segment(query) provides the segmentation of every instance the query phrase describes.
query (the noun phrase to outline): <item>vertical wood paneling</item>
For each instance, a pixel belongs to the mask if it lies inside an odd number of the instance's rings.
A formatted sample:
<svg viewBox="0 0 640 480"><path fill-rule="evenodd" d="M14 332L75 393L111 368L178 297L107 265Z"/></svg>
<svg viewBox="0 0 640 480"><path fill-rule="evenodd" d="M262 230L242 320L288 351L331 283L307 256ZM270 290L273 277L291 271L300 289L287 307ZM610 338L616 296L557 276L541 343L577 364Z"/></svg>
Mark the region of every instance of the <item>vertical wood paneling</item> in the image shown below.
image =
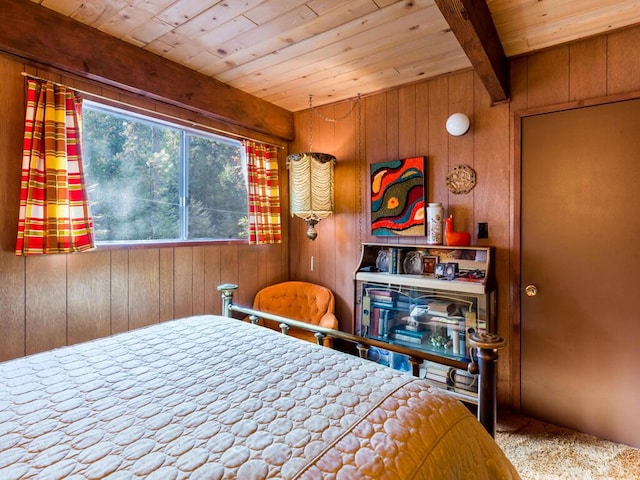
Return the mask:
<svg viewBox="0 0 640 480"><path fill-rule="evenodd" d="M449 112L448 101L448 80L445 76L429 82L429 95L428 99L429 107L428 115L429 127L429 195L431 202L441 202L446 211L448 207L448 191L444 183L448 170L448 147L449 143L445 127Z"/></svg>
<svg viewBox="0 0 640 480"><path fill-rule="evenodd" d="M266 279L260 284L264 286L286 280L290 278L289 265L288 249L284 249L277 245L263 245L262 250L266 259Z"/></svg>
<svg viewBox="0 0 640 480"><path fill-rule="evenodd" d="M149 249L134 249L129 252L129 328L132 329L154 324L159 322L159 263L159 249L151 248Z"/></svg>
<svg viewBox="0 0 640 480"><path fill-rule="evenodd" d="M412 85L398 89L398 113L398 158L406 158L418 155L416 148L416 85Z"/></svg>
<svg viewBox="0 0 640 480"><path fill-rule="evenodd" d="M72 344L111 335L110 306L110 297L104 293L109 291L110 283L110 254L106 252L94 252L78 255L68 255L67 260L67 284L68 306L67 316L68 332L68 343Z"/></svg>
<svg viewBox="0 0 640 480"><path fill-rule="evenodd" d="M529 57L528 68L528 101L529 107L551 105L568 102L569 98L569 47L565 46L545 51L533 56Z"/></svg>
<svg viewBox="0 0 640 480"><path fill-rule="evenodd" d="M384 93L384 95L386 102L386 116L385 114L387 140L386 141L386 159L391 160L400 159L399 148L399 134L400 113L399 110L399 93L397 89L394 89Z"/></svg>
<svg viewBox="0 0 640 480"><path fill-rule="evenodd" d="M204 251L204 274L205 296L205 313L216 314L221 314L221 294L217 291L217 287L224 282L221 280L220 271L220 248L217 246L202 247Z"/></svg>
<svg viewBox="0 0 640 480"><path fill-rule="evenodd" d="M640 89L640 56L638 55L637 46L640 45L640 28L636 27L613 33L608 36L607 59L607 76L608 94L617 94L636 90Z"/></svg>
<svg viewBox="0 0 640 480"><path fill-rule="evenodd" d="M380 237L376 237L371 234L370 169L370 164L396 159L387 157L387 124L386 120L387 108L386 96L385 93L371 96L365 99L366 116L363 120L364 126L366 130L367 140L365 144L365 156L366 160L365 167L363 174L365 177L363 195L364 193L363 205L362 242L380 241Z"/></svg>
<svg viewBox="0 0 640 480"><path fill-rule="evenodd" d="M180 318L192 315L193 311L193 247L174 248L174 281L175 303L174 309L176 318Z"/></svg>
<svg viewBox="0 0 640 480"><path fill-rule="evenodd" d="M351 331L351 315L353 300L353 283L351 275L344 274L349 265L354 265L359 257L359 247L358 242L354 240L353 232L357 232L359 220L354 212L358 211L362 191L359 187L360 175L357 160L357 138L358 106L349 114L354 105L347 103L342 103L336 106L335 112L336 118L348 117L338 123L335 130L336 156L340 159L340 168L336 169L335 176L336 186L352 184L353 188L336 188L336 213L334 217L335 227L335 254L333 258L332 280L330 288L334 293L336 301L335 313L338 319L340 328L345 331Z"/></svg>
<svg viewBox="0 0 640 480"><path fill-rule="evenodd" d="M296 273L294 279L303 280L307 280L308 270L306 259L310 257L310 249L312 245L305 236L306 226L303 220L297 217L289 216L289 233L290 251L289 260L291 271ZM296 153L307 152L313 145L309 145L310 141L310 124L309 124L311 112L308 110L301 113L295 117L295 130L298 134L295 140L290 147L289 152ZM287 170L283 181L288 181L289 177Z"/></svg>
<svg viewBox="0 0 640 480"><path fill-rule="evenodd" d="M607 53L607 42L606 37L598 37L576 43L569 46L569 77L570 101L605 96L607 92L607 67L606 63Z"/></svg>
<svg viewBox="0 0 640 480"><path fill-rule="evenodd" d="M263 263L265 266L265 277L261 278L260 285L263 286L290 278L289 264L290 238L290 227L291 221L289 201L289 192L288 177L286 173L286 157L290 151L286 149L278 149L278 162L280 186L281 219L282 225L282 236L280 244L266 245L262 245L260 251L262 256L266 259Z"/></svg>
<svg viewBox="0 0 640 480"><path fill-rule="evenodd" d="M129 330L129 255L127 250L115 250L111 252L111 272L110 296L111 310L111 327L112 333L119 333Z"/></svg>
<svg viewBox="0 0 640 480"><path fill-rule="evenodd" d="M504 126L509 124L509 105L505 103L492 106L490 98L478 77L474 78L474 165L480 184L473 190L474 198L474 222L487 222L489 227L489 239L477 239L477 227L472 226L472 242L479 245L496 245L495 271L498 288L498 301L497 305L498 333L508 340L510 336L510 294L509 287L510 259L508 246L510 239L510 225L509 220L510 202L505 201L510 196L511 175L509 157L510 139L501 133ZM500 404L511 404L510 376L510 364L508 355L501 355L498 365L499 397Z"/></svg>
<svg viewBox="0 0 640 480"><path fill-rule="evenodd" d="M25 347L25 259L14 255L15 249L20 191L22 143L25 110L24 89L24 81L20 74L23 69L23 65L0 56L0 103L2 110L0 121L0 164L3 168L0 177L0 244L0 361L24 355ZM9 164L15 166L9 169Z"/></svg>
<svg viewBox="0 0 640 480"><path fill-rule="evenodd" d="M198 246L193 248L193 256L192 260L193 264L192 271L193 308L193 314L197 315L205 313L205 303L208 293L205 287L205 251L203 247Z"/></svg>
<svg viewBox="0 0 640 480"><path fill-rule="evenodd" d="M241 278L242 290L239 294L237 301L244 305L252 305L255 292L259 291L260 285L258 279L261 271L264 267L259 261L260 258L258 249L248 245L238 246L239 265L240 271L244 272Z"/></svg>
<svg viewBox="0 0 640 480"><path fill-rule="evenodd" d="M448 166L447 173L457 165L468 165L474 168L474 142L476 127L476 119L473 113L474 106L473 71L450 75L448 87L448 115L459 112L465 113L470 119L471 124L468 132L460 136L453 136L446 133L448 140ZM448 208L445 212L446 216L453 215L454 219L453 223L455 231L473 232L473 225L474 219L473 214L475 189L467 194L454 194L448 191Z"/></svg>
<svg viewBox="0 0 640 480"><path fill-rule="evenodd" d="M26 261L26 353L30 354L51 349L65 345L67 341L67 301L66 255L48 255L28 257Z"/></svg>
<svg viewBox="0 0 640 480"><path fill-rule="evenodd" d="M0 251L0 305L2 305L2 312L0 319L0 361L6 360L24 355L26 342L25 335L26 300L25 295L25 259L16 257L14 252Z"/></svg>
<svg viewBox="0 0 640 480"><path fill-rule="evenodd" d="M239 281L240 279L239 275L240 271L248 275L255 274L255 265L242 264L242 271L240 268L240 260L237 246L233 245L220 246L220 277L221 283L231 283L239 285L239 289L238 294L241 295L242 286Z"/></svg>
<svg viewBox="0 0 640 480"><path fill-rule="evenodd" d="M174 309L174 252L173 248L161 248L159 252L159 292L160 296L159 303L159 321L166 321L175 318Z"/></svg>
<svg viewBox="0 0 640 480"><path fill-rule="evenodd" d="M318 227L322 230L318 235L322 235L323 241L316 243L317 249L317 253L314 259L314 270L309 274L314 283L326 286L334 291L335 284L336 268L335 264L336 258L336 216L333 215L321 221ZM317 122L320 142L319 146L321 152L330 152L336 156L336 163L334 171L334 177L340 169L344 169L346 159L338 155L335 149L337 129L341 127L343 122L334 121L337 117L335 104L321 110L321 114L322 120ZM307 266L310 270L311 265Z"/></svg>

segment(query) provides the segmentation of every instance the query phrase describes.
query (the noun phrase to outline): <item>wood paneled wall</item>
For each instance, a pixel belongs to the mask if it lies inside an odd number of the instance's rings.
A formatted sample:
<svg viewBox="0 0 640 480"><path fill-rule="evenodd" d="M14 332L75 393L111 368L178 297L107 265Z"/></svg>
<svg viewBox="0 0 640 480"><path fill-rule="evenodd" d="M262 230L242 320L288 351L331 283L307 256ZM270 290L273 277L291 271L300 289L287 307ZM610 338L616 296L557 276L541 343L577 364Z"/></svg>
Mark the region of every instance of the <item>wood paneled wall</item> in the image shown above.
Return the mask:
<svg viewBox="0 0 640 480"><path fill-rule="evenodd" d="M613 101L634 96L640 88L640 57L634 52L640 41L640 28L631 28L514 59L511 64L512 102L492 106L481 82L472 71L462 71L362 98L362 120L358 121L357 111L339 123L326 120L340 118L350 111L348 102L316 108L313 118L313 150L336 154L336 215L320 222L318 239L314 242L306 240L304 222L294 218L290 224L290 266L292 278L318 282L331 288L337 294L337 308L341 329L350 330L353 316L353 274L359 259L359 243L366 241L409 243L423 242L425 238L386 238L370 236L369 164L416 155L426 155L429 161L428 200L442 202L447 214L453 214L456 230L472 231L472 243L496 246L496 270L498 285L498 333L507 339L509 347L502 351L498 367L499 401L505 405L517 400L519 385L519 126L520 115L574 107L590 101ZM477 186L468 195L453 195L445 187L447 172L457 164L470 164L477 172ZM291 152L308 150L310 110L295 114L297 139L290 147ZM471 118L471 130L462 137L451 137L445 131L447 116L460 110ZM490 238L480 241L477 237L477 222L488 222ZM314 257L314 271L310 270L310 257Z"/></svg>
<svg viewBox="0 0 640 480"><path fill-rule="evenodd" d="M473 232L474 244L497 246L497 273L499 285L499 319L509 319L508 283L509 279L509 197L510 193L509 160L509 107L507 103L493 106L479 78L471 71L463 71L365 97L361 102L361 117L356 106L352 114L340 121L332 122L327 119L339 119L349 112L352 103L346 102L297 113L295 117L298 140L289 147L291 152L308 150L309 115L313 114L313 150L336 154L336 215L319 223L319 235L314 243L306 239L304 223L298 219L290 221L290 242L292 249L290 268L292 277L316 282L328 286L337 295L337 314L342 330L352 330L354 294L353 274L359 260L361 242L424 243L425 237L375 237L370 234L369 164L419 155L428 156L427 190L429 202L442 202L446 213L453 215L456 230ZM459 164L471 165L476 171L479 185L467 195L453 195L446 187L445 180L450 169ZM449 115L456 112L466 113L471 119L471 130L464 136L454 137L447 134L445 124ZM487 222L489 226L489 239L476 240L477 222ZM508 380L508 362L505 357L500 378ZM508 323L500 321L500 333L508 337ZM310 271L311 257L314 257L314 271Z"/></svg>
<svg viewBox="0 0 640 480"><path fill-rule="evenodd" d="M202 313L221 313L221 299L216 287L222 283L236 283L240 286L236 300L249 306L259 288L288 278L287 202L284 201L284 241L281 245L251 246L240 242L165 248L107 248L81 254L16 257L14 253L19 201L19 189L22 159L22 140L25 110L25 81L21 73L25 71L121 101L129 101L140 107L218 127L211 121L147 99L123 97L93 85L59 77L33 68L9 57L0 56L0 103L2 110L0 117L0 201L0 223L2 230L0 237L0 361L49 349L92 339L175 318ZM281 149L278 157L284 167L285 149ZM286 182L281 191L284 200L288 197Z"/></svg>
<svg viewBox="0 0 640 480"><path fill-rule="evenodd" d="M640 28L631 28L511 60L511 102L492 106L481 82L472 71L459 72L363 97L359 108L346 101L318 108L313 117L313 145L309 145L309 110L295 114L296 139L288 151L322 151L336 155L336 215L320 222L318 239L313 243L306 238L304 221L288 217L284 200L285 241L282 246L254 247L243 245L221 245L166 248L104 250L80 255L19 259L14 254L24 108L24 82L19 73L29 67L9 57L0 57L0 97L3 113L0 117L0 201L0 248L0 359L5 359L188 314L219 311L219 296L214 288L220 282L240 282L239 301L249 303L258 287L289 278L318 282L335 291L341 329L351 329L354 296L352 279L362 241L386 240L370 236L369 167L371 163L416 155L428 156L428 200L443 202L446 212L454 215L456 229L471 231L475 243L497 247L498 332L509 341L509 351L503 351L498 370L500 403L511 404L519 383L519 120L521 115L570 108L591 102L613 101L637 97L640 90L640 59L635 50L640 41ZM446 173L457 164L470 164L477 172L478 186L468 195L452 195L445 186ZM471 131L462 137L450 137L443 128L448 115L461 110L471 118ZM144 107L176 114L175 108L141 99ZM476 240L476 223L488 222L489 239ZM424 238L392 238L389 242L416 243ZM283 174L282 198L287 199L287 174ZM283 173L285 151L280 158Z"/></svg>

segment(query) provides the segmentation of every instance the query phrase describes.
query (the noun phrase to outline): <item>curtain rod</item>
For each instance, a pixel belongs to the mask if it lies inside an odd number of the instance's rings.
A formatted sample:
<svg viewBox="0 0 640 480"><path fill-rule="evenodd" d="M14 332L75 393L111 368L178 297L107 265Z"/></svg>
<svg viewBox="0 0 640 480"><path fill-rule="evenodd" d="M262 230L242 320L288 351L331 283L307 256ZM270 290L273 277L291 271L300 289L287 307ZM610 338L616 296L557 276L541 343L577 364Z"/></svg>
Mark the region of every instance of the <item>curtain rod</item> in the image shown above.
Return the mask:
<svg viewBox="0 0 640 480"><path fill-rule="evenodd" d="M281 145L268 142L214 127L180 118L172 115L159 112L143 107L139 107L125 102L100 95L73 87L41 77L25 72L21 72L22 76L28 77L37 80L46 81L58 86L62 86L73 90L79 93L98 99L124 106L167 119L194 127L197 127L217 133L228 135L241 139L257 142L279 149L284 149L285 147Z"/></svg>

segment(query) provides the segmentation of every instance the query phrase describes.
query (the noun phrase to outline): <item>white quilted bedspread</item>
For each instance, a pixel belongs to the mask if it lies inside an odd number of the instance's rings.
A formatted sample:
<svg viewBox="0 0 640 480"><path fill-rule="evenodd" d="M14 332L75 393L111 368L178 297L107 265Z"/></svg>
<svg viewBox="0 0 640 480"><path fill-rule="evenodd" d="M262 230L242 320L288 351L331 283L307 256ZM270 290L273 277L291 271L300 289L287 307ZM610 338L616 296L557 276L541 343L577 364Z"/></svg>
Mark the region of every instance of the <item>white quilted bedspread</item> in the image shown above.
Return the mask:
<svg viewBox="0 0 640 480"><path fill-rule="evenodd" d="M460 403L433 391L421 381L370 362L281 335L270 330L218 316L200 316L170 322L74 346L67 347L0 364L0 480L27 478L58 479L261 479L265 478L400 479L518 478L516 472L484 430Z"/></svg>

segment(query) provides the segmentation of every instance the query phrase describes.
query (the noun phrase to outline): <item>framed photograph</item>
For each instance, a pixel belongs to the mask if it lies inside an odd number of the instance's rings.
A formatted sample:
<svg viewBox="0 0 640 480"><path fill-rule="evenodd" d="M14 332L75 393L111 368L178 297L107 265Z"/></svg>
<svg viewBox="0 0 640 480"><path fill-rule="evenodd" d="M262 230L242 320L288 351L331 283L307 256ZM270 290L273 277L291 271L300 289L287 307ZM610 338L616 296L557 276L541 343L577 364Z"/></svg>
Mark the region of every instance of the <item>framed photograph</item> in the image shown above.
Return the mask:
<svg viewBox="0 0 640 480"><path fill-rule="evenodd" d="M422 274L426 276L433 276L435 273L435 268L438 261L438 256L432 256L426 255L422 257Z"/></svg>
<svg viewBox="0 0 640 480"><path fill-rule="evenodd" d="M449 262L445 264L444 263L445 269L444 278L448 280L453 280L456 278L456 274L458 271L458 263L456 262Z"/></svg>
<svg viewBox="0 0 640 480"><path fill-rule="evenodd" d="M426 185L427 157L420 156L371 164L370 168L371 180L370 196L371 204L371 233L376 236L426 236L425 212Z"/></svg>
<svg viewBox="0 0 640 480"><path fill-rule="evenodd" d="M438 277L443 277L445 274L445 263L436 263L435 268L435 276Z"/></svg>

